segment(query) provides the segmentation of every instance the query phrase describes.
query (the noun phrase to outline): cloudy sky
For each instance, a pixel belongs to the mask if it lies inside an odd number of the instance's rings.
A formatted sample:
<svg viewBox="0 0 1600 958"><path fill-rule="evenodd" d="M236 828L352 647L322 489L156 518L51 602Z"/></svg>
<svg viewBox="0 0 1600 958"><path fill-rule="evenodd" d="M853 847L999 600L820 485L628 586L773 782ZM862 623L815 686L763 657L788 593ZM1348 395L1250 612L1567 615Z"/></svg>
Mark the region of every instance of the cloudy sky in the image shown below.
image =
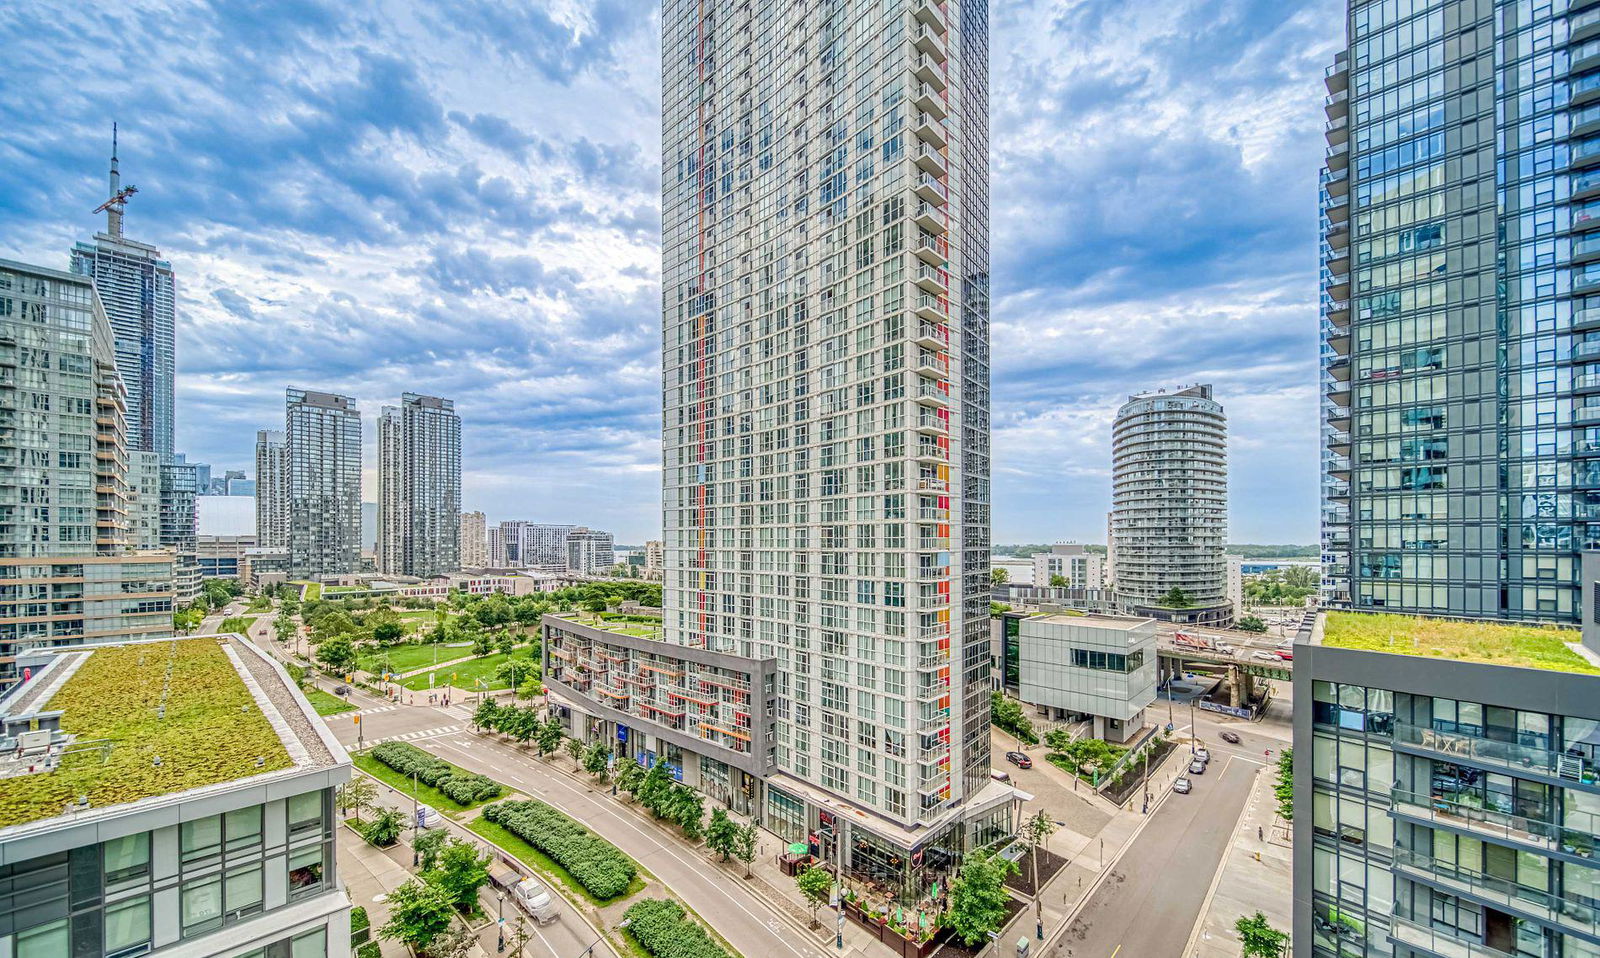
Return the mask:
<svg viewBox="0 0 1600 958"><path fill-rule="evenodd" d="M123 181L139 186L126 222L129 236L160 246L180 274L179 445L200 462L252 470L254 429L280 426L286 384L354 394L371 416L406 389L453 397L464 420L465 504L499 518L571 521L614 530L627 543L659 534L659 9L642 0L275 0L253 3L137 0L110 5L15 0L0 6L0 34L12 38L0 63L0 256L65 269L67 248L100 228L88 212L104 198L110 122L121 123ZM1316 174L1322 150L1321 76L1339 29L1340 0L1162 0L993 0L994 540L1103 539L1110 415L1129 391L1208 380L1230 413L1233 541L1310 542L1316 540Z"/></svg>

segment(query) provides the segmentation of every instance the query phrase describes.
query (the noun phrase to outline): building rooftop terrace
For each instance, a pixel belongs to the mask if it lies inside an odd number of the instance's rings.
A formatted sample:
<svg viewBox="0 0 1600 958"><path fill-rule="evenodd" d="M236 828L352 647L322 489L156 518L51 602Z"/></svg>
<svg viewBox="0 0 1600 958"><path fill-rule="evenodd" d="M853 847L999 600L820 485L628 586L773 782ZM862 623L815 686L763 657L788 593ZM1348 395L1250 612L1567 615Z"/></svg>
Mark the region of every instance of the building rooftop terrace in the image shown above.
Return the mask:
<svg viewBox="0 0 1600 958"><path fill-rule="evenodd" d="M1388 613L1326 612L1312 640L1328 647L1432 657L1484 664L1600 675L1600 669L1571 647L1579 641L1579 631L1551 626L1505 622L1436 619Z"/></svg>
<svg viewBox="0 0 1600 958"><path fill-rule="evenodd" d="M22 750L0 762L0 830L67 814L81 814L297 768L326 767L345 761L343 753L315 720L280 668L236 636L212 636L114 645L67 647L55 652L24 687L0 705L0 715L15 722L37 713L60 713L60 729L67 737L48 749Z"/></svg>

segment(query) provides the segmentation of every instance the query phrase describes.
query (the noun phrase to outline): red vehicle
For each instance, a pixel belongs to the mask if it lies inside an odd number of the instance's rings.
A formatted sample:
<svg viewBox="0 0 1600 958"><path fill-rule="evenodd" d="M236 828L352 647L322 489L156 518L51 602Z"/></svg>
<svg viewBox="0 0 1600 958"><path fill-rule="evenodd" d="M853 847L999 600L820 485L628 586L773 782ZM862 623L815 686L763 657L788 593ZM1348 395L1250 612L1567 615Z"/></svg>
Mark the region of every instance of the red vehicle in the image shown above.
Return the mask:
<svg viewBox="0 0 1600 958"><path fill-rule="evenodd" d="M1292 651L1280 649L1272 651L1274 655L1281 660L1292 661L1294 657Z"/></svg>
<svg viewBox="0 0 1600 958"><path fill-rule="evenodd" d="M1214 641L1208 636L1202 636L1179 631L1175 633L1173 637L1174 644L1183 647L1205 650L1210 650L1214 648Z"/></svg>
<svg viewBox="0 0 1600 958"><path fill-rule="evenodd" d="M1014 751L1008 751L1006 755L1007 760L1019 768L1028 769L1032 767L1032 763L1031 758L1022 752Z"/></svg>

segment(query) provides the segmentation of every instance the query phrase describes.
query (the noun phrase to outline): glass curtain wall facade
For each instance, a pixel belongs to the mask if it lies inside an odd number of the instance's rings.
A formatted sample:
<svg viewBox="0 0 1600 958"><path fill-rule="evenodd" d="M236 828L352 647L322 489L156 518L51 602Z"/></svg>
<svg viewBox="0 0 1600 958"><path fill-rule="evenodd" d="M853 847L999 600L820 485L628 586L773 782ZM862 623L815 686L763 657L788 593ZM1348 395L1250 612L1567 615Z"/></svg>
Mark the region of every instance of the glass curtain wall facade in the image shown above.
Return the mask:
<svg viewBox="0 0 1600 958"><path fill-rule="evenodd" d="M1349 5L1349 48L1328 72L1328 164L1324 177L1325 539L1328 598L1358 608L1574 622L1579 614L1578 552L1600 545L1600 366L1600 266L1600 238L1600 107L1600 11L1591 0L1385 0Z"/></svg>
<svg viewBox="0 0 1600 958"><path fill-rule="evenodd" d="M289 516L287 487L288 461L286 433L275 430L258 430L256 442L256 528L257 546L261 548L283 549L288 547Z"/></svg>
<svg viewBox="0 0 1600 958"><path fill-rule="evenodd" d="M450 399L405 393L400 406L403 515L402 572L408 575L427 577L458 571L461 567L459 527L461 499L460 420Z"/></svg>
<svg viewBox="0 0 1600 958"><path fill-rule="evenodd" d="M988 780L989 322L986 4L919 0L733 3L710 0L668 0L664 9L664 301L663 305L665 598L667 638L686 645L778 662L770 767L904 828L936 824Z"/></svg>

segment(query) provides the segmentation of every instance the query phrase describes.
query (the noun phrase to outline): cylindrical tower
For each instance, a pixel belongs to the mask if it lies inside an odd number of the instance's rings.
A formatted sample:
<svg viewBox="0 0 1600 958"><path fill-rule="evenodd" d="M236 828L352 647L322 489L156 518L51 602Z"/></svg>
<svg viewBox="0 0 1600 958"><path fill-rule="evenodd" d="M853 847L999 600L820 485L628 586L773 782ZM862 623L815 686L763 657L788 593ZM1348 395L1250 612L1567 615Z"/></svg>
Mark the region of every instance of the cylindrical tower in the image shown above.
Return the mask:
<svg viewBox="0 0 1600 958"><path fill-rule="evenodd" d="M1133 396L1118 410L1113 427L1113 506L1111 528L1115 589L1122 601L1134 610L1169 620L1219 626L1231 625L1233 610L1227 595L1227 492L1226 421L1222 405L1213 399L1211 385L1198 385L1170 393L1160 392Z"/></svg>

